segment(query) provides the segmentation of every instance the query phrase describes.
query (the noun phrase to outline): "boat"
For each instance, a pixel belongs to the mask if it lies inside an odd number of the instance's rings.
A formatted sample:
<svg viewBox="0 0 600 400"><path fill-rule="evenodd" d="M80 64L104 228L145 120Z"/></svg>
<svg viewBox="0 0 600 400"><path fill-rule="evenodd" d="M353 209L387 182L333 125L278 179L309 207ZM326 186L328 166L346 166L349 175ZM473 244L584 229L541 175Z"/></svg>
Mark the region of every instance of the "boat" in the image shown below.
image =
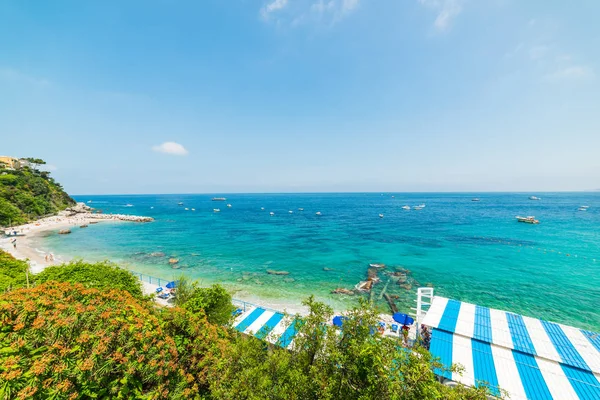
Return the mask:
<svg viewBox="0 0 600 400"><path fill-rule="evenodd" d="M190 209L186 207L185 210L188 211Z"/></svg>
<svg viewBox="0 0 600 400"><path fill-rule="evenodd" d="M393 195L390 197L395 198L395 196Z"/></svg>
<svg viewBox="0 0 600 400"><path fill-rule="evenodd" d="M414 206L413 209L417 210L421 210L424 208L421 206Z"/></svg>
<svg viewBox="0 0 600 400"><path fill-rule="evenodd" d="M578 208L578 211L587 211L588 207L587 207L582 206Z"/></svg>
<svg viewBox="0 0 600 400"><path fill-rule="evenodd" d="M276 214L274 212L270 212L270 216L274 216Z"/></svg>
<svg viewBox="0 0 600 400"><path fill-rule="evenodd" d="M540 220L536 220L534 216L520 217L522 216L516 216L517 221L520 222L532 224L538 224Z"/></svg>
<svg viewBox="0 0 600 400"><path fill-rule="evenodd" d="M427 206L423 203L418 206L419 207L424 208Z"/></svg>
<svg viewBox="0 0 600 400"><path fill-rule="evenodd" d="M92 200L88 200L87 203L92 203Z"/></svg>
<svg viewBox="0 0 600 400"><path fill-rule="evenodd" d="M412 208L410 206L406 205L401 208L405 210L409 210Z"/></svg>
<svg viewBox="0 0 600 400"><path fill-rule="evenodd" d="M215 197L210 200L214 201L226 201L226 198L222 197Z"/></svg>
<svg viewBox="0 0 600 400"><path fill-rule="evenodd" d="M181 206L185 203L182 202L179 202L178 205Z"/></svg>
<svg viewBox="0 0 600 400"><path fill-rule="evenodd" d="M322 215L320 211L316 212L316 215L321 216Z"/></svg>
<svg viewBox="0 0 600 400"><path fill-rule="evenodd" d="M298 211L304 211L304 208L298 208Z"/></svg>
<svg viewBox="0 0 600 400"><path fill-rule="evenodd" d="M261 206L261 210L264 210L266 208L262 207Z"/></svg>
<svg viewBox="0 0 600 400"><path fill-rule="evenodd" d="M150 209L154 209L154 206L151 206Z"/></svg>
<svg viewBox="0 0 600 400"><path fill-rule="evenodd" d="M212 212L218 213L216 212L220 212L220 209L216 208L212 210L214 211Z"/></svg>
<svg viewBox="0 0 600 400"><path fill-rule="evenodd" d="M383 218L384 216L384 214L379 214L379 218Z"/></svg>
<svg viewBox="0 0 600 400"><path fill-rule="evenodd" d="M383 264L376 263L373 263L369 264L369 267L374 268L385 268L385 265Z"/></svg>
<svg viewBox="0 0 600 400"><path fill-rule="evenodd" d="M86 224L84 224L79 227L81 228L86 228L89 226Z"/></svg>
<svg viewBox="0 0 600 400"><path fill-rule="evenodd" d="M125 207L133 207L133 205L131 204L126 204Z"/></svg>
<svg viewBox="0 0 600 400"><path fill-rule="evenodd" d="M291 210L290 209L289 214L293 214L293 211Z"/></svg>
<svg viewBox="0 0 600 400"><path fill-rule="evenodd" d="M227 204L227 207L230 208L233 206L231 204Z"/></svg>
<svg viewBox="0 0 600 400"><path fill-rule="evenodd" d="M20 237L27 236L23 233L19 233L16 231L5 231L4 234L9 237Z"/></svg>
<svg viewBox="0 0 600 400"><path fill-rule="evenodd" d="M193 208L190 210L194 211L197 209Z"/></svg>
<svg viewBox="0 0 600 400"><path fill-rule="evenodd" d="M479 198L474 198L470 201L477 202L481 201L480 200Z"/></svg>
<svg viewBox="0 0 600 400"><path fill-rule="evenodd" d="M541 200L541 198L535 196L531 196L530 195L529 200Z"/></svg>

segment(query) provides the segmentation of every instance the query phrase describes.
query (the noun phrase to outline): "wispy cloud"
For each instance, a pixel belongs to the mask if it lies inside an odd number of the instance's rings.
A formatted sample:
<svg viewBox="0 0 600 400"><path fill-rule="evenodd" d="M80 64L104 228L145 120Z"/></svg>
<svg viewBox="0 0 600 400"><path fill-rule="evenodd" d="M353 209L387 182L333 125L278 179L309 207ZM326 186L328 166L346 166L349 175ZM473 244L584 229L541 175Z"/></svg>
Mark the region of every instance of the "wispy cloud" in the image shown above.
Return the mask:
<svg viewBox="0 0 600 400"><path fill-rule="evenodd" d="M572 65L557 70L545 76L550 80L587 80L595 78L595 74L593 69L591 67L583 65Z"/></svg>
<svg viewBox="0 0 600 400"><path fill-rule="evenodd" d="M152 151L168 154L181 156L189 154L183 145L175 142L164 142L164 143L152 147Z"/></svg>
<svg viewBox="0 0 600 400"><path fill-rule="evenodd" d="M270 0L264 4L260 11L261 16L265 21L272 22L279 24L288 24L291 26L296 26L308 23L322 22L330 24L336 23L359 7L360 0L297 0L293 2L286 0Z"/></svg>
<svg viewBox="0 0 600 400"><path fill-rule="evenodd" d="M462 11L464 0L418 0L419 3L435 11L437 14L434 24L435 28L440 31L447 31L450 27L453 21Z"/></svg>
<svg viewBox="0 0 600 400"><path fill-rule="evenodd" d="M5 81L25 83L33 86L44 87L51 86L52 82L44 78L41 78L30 75L16 69L10 68L4 68L0 67L0 79Z"/></svg>

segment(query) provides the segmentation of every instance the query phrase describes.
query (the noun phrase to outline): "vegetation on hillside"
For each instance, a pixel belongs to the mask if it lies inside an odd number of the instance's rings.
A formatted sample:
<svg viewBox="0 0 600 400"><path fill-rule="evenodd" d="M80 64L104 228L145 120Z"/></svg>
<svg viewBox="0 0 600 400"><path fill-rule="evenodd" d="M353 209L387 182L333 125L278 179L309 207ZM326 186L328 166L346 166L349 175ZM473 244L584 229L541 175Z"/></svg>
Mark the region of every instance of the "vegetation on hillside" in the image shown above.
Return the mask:
<svg viewBox="0 0 600 400"><path fill-rule="evenodd" d="M3 292L11 288L15 288L26 287L27 279L26 271L28 270L29 266L27 262L15 259L12 255L1 250L0 251L0 292Z"/></svg>
<svg viewBox="0 0 600 400"><path fill-rule="evenodd" d="M170 399L382 399L415 400L419 399L486 400L486 388L450 388L438 383L433 372L435 368L443 369L426 350L418 346L412 349L403 348L398 341L383 337L373 328L378 322L377 314L366 300L350 311L341 331L323 322L331 319L332 309L310 297L304 304L311 310L306 317L296 317L297 333L293 350L284 349L228 328L232 315L231 295L218 284L204 289L182 277L179 282L177 306L170 308L160 307L143 295L135 276L108 263L91 264L80 261L47 269L41 274L30 276L31 288L27 289L24 281L27 264L0 251L0 276L12 279L15 284L0 291L0 398L45 399L111 398Z"/></svg>
<svg viewBox="0 0 600 400"><path fill-rule="evenodd" d="M7 169L5 164L0 163L0 226L5 226L22 224L41 216L55 213L75 204L74 200L63 190L62 186L53 179L48 172L38 170L39 166L45 164L44 160L36 159L28 159L31 165L15 170Z"/></svg>

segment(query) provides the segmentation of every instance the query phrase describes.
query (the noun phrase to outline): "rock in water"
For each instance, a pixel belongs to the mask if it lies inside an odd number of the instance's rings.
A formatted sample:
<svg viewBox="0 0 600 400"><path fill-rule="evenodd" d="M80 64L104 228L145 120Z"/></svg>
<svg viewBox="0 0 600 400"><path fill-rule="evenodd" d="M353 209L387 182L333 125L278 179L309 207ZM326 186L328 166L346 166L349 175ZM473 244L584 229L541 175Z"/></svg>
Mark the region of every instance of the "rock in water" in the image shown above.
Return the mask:
<svg viewBox="0 0 600 400"><path fill-rule="evenodd" d="M330 292L333 294L341 294L350 295L354 295L354 292L348 289L344 288L337 288L334 290Z"/></svg>
<svg viewBox="0 0 600 400"><path fill-rule="evenodd" d="M61 229L63 230L59 230L58 234L70 234L71 232L71 230L69 229Z"/></svg>
<svg viewBox="0 0 600 400"><path fill-rule="evenodd" d="M333 268L325 267L324 266L323 271L334 271L334 270Z"/></svg>
<svg viewBox="0 0 600 400"><path fill-rule="evenodd" d="M151 255L149 256L154 257L164 257L165 255L165 253L161 252L154 252L149 254Z"/></svg>
<svg viewBox="0 0 600 400"><path fill-rule="evenodd" d="M176 264L180 261L178 259L174 258L170 258L169 261L170 264Z"/></svg>
<svg viewBox="0 0 600 400"><path fill-rule="evenodd" d="M274 275L289 275L289 272L287 271L282 271L270 270L265 271L269 274Z"/></svg>

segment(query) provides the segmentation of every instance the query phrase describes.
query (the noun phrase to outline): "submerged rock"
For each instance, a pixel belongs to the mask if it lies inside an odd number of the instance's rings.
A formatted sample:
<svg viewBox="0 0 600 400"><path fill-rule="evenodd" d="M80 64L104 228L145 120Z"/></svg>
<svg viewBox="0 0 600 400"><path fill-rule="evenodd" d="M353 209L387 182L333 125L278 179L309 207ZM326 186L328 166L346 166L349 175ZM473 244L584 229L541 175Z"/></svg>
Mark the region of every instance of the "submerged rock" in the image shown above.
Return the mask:
<svg viewBox="0 0 600 400"><path fill-rule="evenodd" d="M152 257L164 257L165 255L165 253L163 252L153 252L149 254Z"/></svg>
<svg viewBox="0 0 600 400"><path fill-rule="evenodd" d="M289 283L295 282L295 279L293 278L286 278L285 277L284 282Z"/></svg>
<svg viewBox="0 0 600 400"><path fill-rule="evenodd" d="M177 264L179 261L179 259L175 258L170 258L169 261L170 264Z"/></svg>
<svg viewBox="0 0 600 400"><path fill-rule="evenodd" d="M333 268L325 267L324 266L323 271L334 271L334 270Z"/></svg>
<svg viewBox="0 0 600 400"><path fill-rule="evenodd" d="M337 288L331 291L332 294L341 294L350 295L354 295L354 292L351 290L344 288Z"/></svg>
<svg viewBox="0 0 600 400"><path fill-rule="evenodd" d="M412 285L410 283L406 283L406 284L399 285L404 289L406 290L410 290L412 289Z"/></svg>
<svg viewBox="0 0 600 400"><path fill-rule="evenodd" d="M268 270L267 270L266 272L269 274L274 275L289 275L289 272L287 271Z"/></svg>

